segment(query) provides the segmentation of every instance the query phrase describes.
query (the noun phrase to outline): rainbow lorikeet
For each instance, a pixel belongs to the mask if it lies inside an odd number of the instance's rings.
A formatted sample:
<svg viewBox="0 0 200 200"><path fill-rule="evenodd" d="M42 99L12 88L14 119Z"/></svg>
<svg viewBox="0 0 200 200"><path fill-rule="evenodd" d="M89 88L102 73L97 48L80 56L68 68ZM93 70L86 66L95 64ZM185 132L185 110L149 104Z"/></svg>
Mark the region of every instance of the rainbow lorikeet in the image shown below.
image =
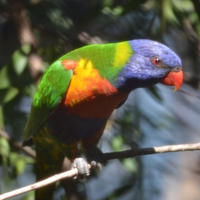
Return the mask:
<svg viewBox="0 0 200 200"><path fill-rule="evenodd" d="M32 140L35 145L37 156L36 172L38 181L59 172L65 156L73 162L75 158L80 157L78 151L77 144L80 144L90 159L98 161L98 151L96 146L104 130L107 121L113 110L121 106L126 100L131 91L138 88L151 86L160 82L167 85L174 86L177 91L183 82L183 74L181 60L171 49L164 45L154 41L142 39L117 43L89 45L75 50L66 54L52 64L43 76L34 97L29 118L25 128L24 145L30 145ZM54 186L50 185L36 191L36 199L50 199ZM74 164L79 165L79 163Z"/></svg>

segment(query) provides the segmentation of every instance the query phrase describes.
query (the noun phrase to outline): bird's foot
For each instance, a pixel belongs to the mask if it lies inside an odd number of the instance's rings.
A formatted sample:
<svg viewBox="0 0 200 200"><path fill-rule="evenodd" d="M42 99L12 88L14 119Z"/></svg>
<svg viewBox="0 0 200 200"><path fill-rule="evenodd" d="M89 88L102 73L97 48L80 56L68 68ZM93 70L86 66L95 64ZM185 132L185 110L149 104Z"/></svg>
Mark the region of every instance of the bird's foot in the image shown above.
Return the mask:
<svg viewBox="0 0 200 200"><path fill-rule="evenodd" d="M72 168L77 168L78 172L78 176L74 177L81 179L81 180L85 178L85 176L89 176L90 174L90 168L95 168L99 170L101 170L103 166L104 165L106 164L105 160L103 158L103 154L101 150L95 146L91 146L93 147L87 148L86 153L88 162L86 162L86 160L80 157L75 159L73 163L72 164ZM91 166L88 165L90 164Z"/></svg>
<svg viewBox="0 0 200 200"><path fill-rule="evenodd" d="M95 168L99 170L101 170L103 165L105 165L105 160L103 160L103 154L101 150L95 146L93 146L89 148L86 150L86 152L88 162L86 162L86 160L80 157L75 159L73 163L72 164L72 168L76 168L78 171L78 176L75 177L75 179L78 178L81 180L83 180L85 177L90 175L90 168Z"/></svg>
<svg viewBox="0 0 200 200"><path fill-rule="evenodd" d="M76 158L72 164L72 168L76 168L78 171L78 176L75 176L75 179L78 178L82 180L82 178L83 180L85 176L89 176L90 175L90 171L88 163L82 158L80 157L78 158Z"/></svg>

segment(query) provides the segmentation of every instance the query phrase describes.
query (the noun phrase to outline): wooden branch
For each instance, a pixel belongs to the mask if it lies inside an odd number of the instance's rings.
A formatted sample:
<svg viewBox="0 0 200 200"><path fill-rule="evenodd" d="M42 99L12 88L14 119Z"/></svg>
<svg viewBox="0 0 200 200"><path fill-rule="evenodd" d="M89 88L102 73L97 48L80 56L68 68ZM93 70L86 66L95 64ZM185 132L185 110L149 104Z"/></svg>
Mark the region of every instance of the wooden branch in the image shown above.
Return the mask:
<svg viewBox="0 0 200 200"><path fill-rule="evenodd" d="M105 160L118 159L127 158L131 158L139 156L155 154L159 154L172 152L189 151L200 150L200 143L191 143L193 144L188 144L172 145L156 147L144 148L138 149L134 149L118 152L108 153L104 153L103 157Z"/></svg>
<svg viewBox="0 0 200 200"><path fill-rule="evenodd" d="M30 185L13 191L6 193L2 195L0 195L0 200L2 200L10 198L27 192L30 191L34 190L47 185L55 182L62 179L72 177L76 175L77 175L78 172L77 169L71 169L73 170L69 170L69 171L58 174L44 180Z"/></svg>
<svg viewBox="0 0 200 200"><path fill-rule="evenodd" d="M155 154L159 154L172 152L189 151L200 150L200 143L191 143L193 144L188 144L172 145L156 147L145 148L137 149L133 149L125 151L110 153L104 153L103 158L103 159L107 160L123 158L131 158L135 157L140 156ZM73 169L59 174L58 174L44 180L25 187L0 195L0 200L2 200L10 198L24 193L29 191L34 190L39 188L57 181L65 178L69 178L74 176L78 174L78 173L77 169Z"/></svg>

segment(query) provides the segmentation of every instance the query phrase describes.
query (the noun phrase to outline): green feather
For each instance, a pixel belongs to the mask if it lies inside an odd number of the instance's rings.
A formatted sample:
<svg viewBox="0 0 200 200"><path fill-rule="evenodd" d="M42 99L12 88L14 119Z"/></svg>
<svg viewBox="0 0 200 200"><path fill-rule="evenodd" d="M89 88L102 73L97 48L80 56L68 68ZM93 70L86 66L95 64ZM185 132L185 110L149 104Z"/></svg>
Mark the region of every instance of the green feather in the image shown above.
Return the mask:
<svg viewBox="0 0 200 200"><path fill-rule="evenodd" d="M26 125L25 130L24 141L28 140L40 127L47 119L50 116L64 96L69 85L71 78L73 74L72 70L66 70L61 63L61 61L56 61L50 66L42 78L42 79L39 85L33 101L31 109L31 113Z"/></svg>
<svg viewBox="0 0 200 200"><path fill-rule="evenodd" d="M79 61L80 59L84 59L92 62L94 68L98 70L102 78L104 78L112 82L116 81L118 76L117 76L126 64L133 53L130 44L127 42L122 42L120 43L113 43L109 44L93 45L86 46L68 53L52 64L48 69L42 78L34 98L31 110L31 114L26 125L25 130L24 141L28 140L38 129L46 120L56 108L66 92L73 74L72 70L66 70L60 61L67 60Z"/></svg>
<svg viewBox="0 0 200 200"><path fill-rule="evenodd" d="M111 82L116 81L120 72L129 60L133 53L132 49L129 43L130 42L121 42L119 43L104 44L98 45L100 44L89 45L73 51L67 54L60 58L60 60L69 60L74 59L72 60L77 61L81 59L84 59L92 62L94 68L98 70L102 78L104 78L110 81Z"/></svg>

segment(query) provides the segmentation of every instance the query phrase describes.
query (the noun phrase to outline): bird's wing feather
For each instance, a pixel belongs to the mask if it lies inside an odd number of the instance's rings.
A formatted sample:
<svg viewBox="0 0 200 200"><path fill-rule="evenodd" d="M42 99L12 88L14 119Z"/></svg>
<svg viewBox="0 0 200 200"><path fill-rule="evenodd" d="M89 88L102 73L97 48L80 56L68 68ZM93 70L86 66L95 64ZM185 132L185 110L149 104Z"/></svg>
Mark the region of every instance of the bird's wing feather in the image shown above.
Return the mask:
<svg viewBox="0 0 200 200"><path fill-rule="evenodd" d="M66 92L73 74L73 70L72 70L75 66L76 63L73 61L68 61L68 63L65 59L65 61L57 61L52 64L42 78L42 79L36 93L32 104L31 111L28 121L25 128L24 141L29 140L34 133L43 125L48 118L55 110L65 95Z"/></svg>

